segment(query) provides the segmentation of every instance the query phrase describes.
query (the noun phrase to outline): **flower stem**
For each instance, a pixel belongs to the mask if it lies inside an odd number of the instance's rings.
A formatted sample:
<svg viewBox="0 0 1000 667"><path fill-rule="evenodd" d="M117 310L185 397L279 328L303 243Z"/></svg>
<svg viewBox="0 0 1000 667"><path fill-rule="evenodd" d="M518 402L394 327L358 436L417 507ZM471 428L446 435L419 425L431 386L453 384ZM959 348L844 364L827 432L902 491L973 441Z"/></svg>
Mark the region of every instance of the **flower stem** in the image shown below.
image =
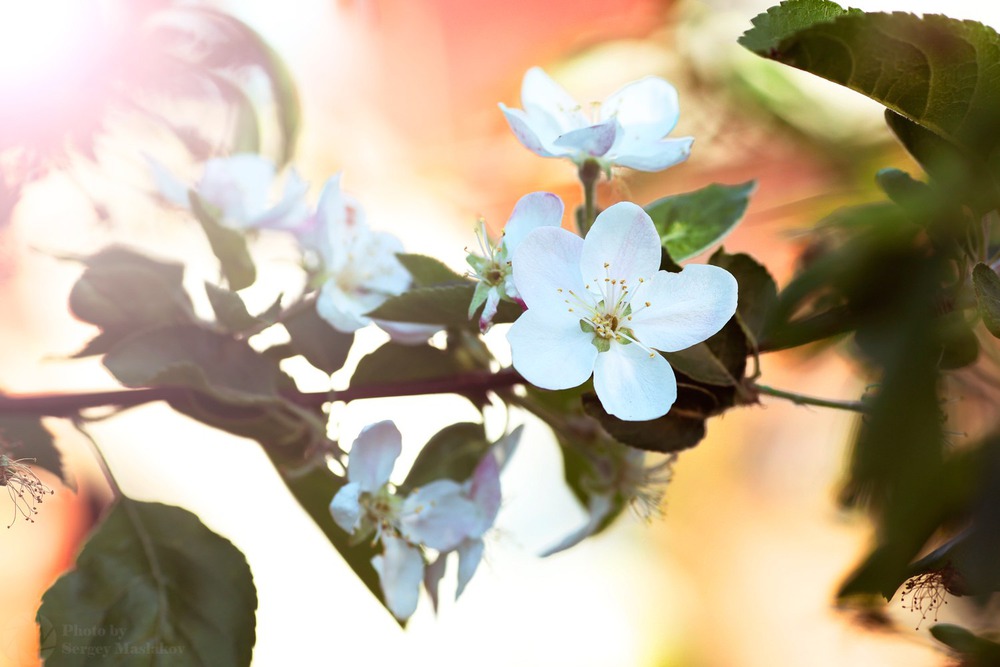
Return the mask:
<svg viewBox="0 0 1000 667"><path fill-rule="evenodd" d="M863 401L851 401L819 398L782 390L759 384L752 385L759 393L789 400L798 405L810 405L863 413L869 412L869 405Z"/></svg>
<svg viewBox="0 0 1000 667"><path fill-rule="evenodd" d="M599 179L601 171L599 163L595 160L587 159L579 167L578 174L583 187L584 195L584 206L582 218L578 218L578 225L581 236L585 236L595 221L597 213L596 204L596 184Z"/></svg>
<svg viewBox="0 0 1000 667"><path fill-rule="evenodd" d="M397 397L449 393L476 394L524 382L522 377L513 369L507 368L494 373L488 371L438 378L352 387L342 391L318 392L283 392L282 397L303 407L319 407L328 402L347 402L367 398ZM124 409L158 401L169 401L179 399L197 391L186 387L173 386L78 393L25 395L0 395L0 414L23 414L70 417L83 410L100 407L113 407Z"/></svg>

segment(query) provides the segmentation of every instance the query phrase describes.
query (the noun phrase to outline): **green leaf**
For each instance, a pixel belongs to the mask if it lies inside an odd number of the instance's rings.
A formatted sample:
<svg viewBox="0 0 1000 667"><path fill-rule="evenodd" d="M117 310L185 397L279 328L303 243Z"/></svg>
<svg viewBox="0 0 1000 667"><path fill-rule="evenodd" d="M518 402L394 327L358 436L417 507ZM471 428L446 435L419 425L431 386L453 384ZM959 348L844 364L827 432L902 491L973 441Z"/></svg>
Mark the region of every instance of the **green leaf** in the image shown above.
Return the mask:
<svg viewBox="0 0 1000 667"><path fill-rule="evenodd" d="M256 280L256 270L248 249L244 235L239 231L223 226L210 205L205 202L193 191L189 191L191 210L202 227L205 233L213 252L220 262L222 272L232 290L239 290L250 286Z"/></svg>
<svg viewBox="0 0 1000 667"><path fill-rule="evenodd" d="M335 475L326 467L316 467L304 473L284 470L279 464L278 468L285 484L302 507L309 515L359 578L369 589L376 598L384 603L379 577L370 560L379 553L370 539L355 544L351 536L342 529L333 521L329 508L330 503L336 493L347 482Z"/></svg>
<svg viewBox="0 0 1000 667"><path fill-rule="evenodd" d="M628 446L649 451L664 453L677 452L695 446L705 437L706 432L705 421L710 412L704 410L703 398L687 392L683 395L679 386L678 399L668 413L662 417L647 421L625 421L606 413L596 395L588 394L583 397L583 406L586 412L598 420L607 432L616 440Z"/></svg>
<svg viewBox="0 0 1000 667"><path fill-rule="evenodd" d="M345 333L335 329L316 312L315 303L298 310L282 321L291 338L290 344L296 354L301 354L310 364L327 373L331 374L342 368L346 360L355 337L354 333Z"/></svg>
<svg viewBox="0 0 1000 667"><path fill-rule="evenodd" d="M181 508L121 498L91 535L78 557L75 569L59 579L44 595L36 619L46 633L44 647L53 647L45 662L49 667L81 667L97 664L224 667L249 665L255 638L256 592L246 558L231 542L207 529L195 515Z"/></svg>
<svg viewBox="0 0 1000 667"><path fill-rule="evenodd" d="M238 85L226 77L207 71L203 72L215 86L224 100L230 104L235 118L232 124L232 140L230 145L232 153L257 153L260 149L260 128L257 112L252 101L244 90Z"/></svg>
<svg viewBox="0 0 1000 667"><path fill-rule="evenodd" d="M360 360L351 380L350 387L354 389L365 386L400 383L433 378L452 376L467 370L455 356L446 351L426 345L405 345L389 342L380 347Z"/></svg>
<svg viewBox="0 0 1000 667"><path fill-rule="evenodd" d="M277 398L281 375L276 363L261 356L245 342L193 325L179 325L151 330L134 335L121 343L105 356L104 365L124 385L130 387L165 386L181 386L203 391L230 403L250 403Z"/></svg>
<svg viewBox="0 0 1000 667"><path fill-rule="evenodd" d="M1000 278L997 273L984 264L980 263L973 268L973 283L977 300L979 312L988 331L995 337L1000 338Z"/></svg>
<svg viewBox="0 0 1000 667"><path fill-rule="evenodd" d="M727 270L736 278L738 285L738 297L737 314L745 332L755 346L762 333L766 323L778 300L776 283L766 268L747 254L727 254L721 249L713 254L708 262Z"/></svg>
<svg viewBox="0 0 1000 667"><path fill-rule="evenodd" d="M677 352L662 354L669 361L672 367L693 379L706 384L722 386L735 386L738 380L718 357L712 351L706 343L701 343Z"/></svg>
<svg viewBox="0 0 1000 667"><path fill-rule="evenodd" d="M997 641L978 636L966 629L956 625L943 623L934 625L930 629L931 636L963 656L962 664L971 667L987 667L1000 664L1000 645Z"/></svg>
<svg viewBox="0 0 1000 667"><path fill-rule="evenodd" d="M102 328L103 333L75 356L83 356L102 353L132 332L156 326L192 322L196 319L191 302L183 286L183 265L153 259L136 251L119 246L112 246L90 257L77 259L85 264L85 270L70 292L69 303L70 309L77 318Z"/></svg>
<svg viewBox="0 0 1000 667"><path fill-rule="evenodd" d="M737 185L712 184L694 192L671 196L660 199L644 207L652 219L663 244L674 261L682 261L700 253L722 240L741 221L749 202L749 198L757 185L754 181Z"/></svg>
<svg viewBox="0 0 1000 667"><path fill-rule="evenodd" d="M217 320L227 331L234 332L245 330L257 325L260 321L249 313L241 297L236 293L206 281L205 287L208 298Z"/></svg>
<svg viewBox="0 0 1000 667"><path fill-rule="evenodd" d="M475 284L468 282L464 284L418 287L402 294L388 299L378 308L367 314L374 319L431 324L437 324L443 327L478 327L476 321L468 316L469 305L474 295ZM501 301L493 323L512 323L523 311L513 303Z"/></svg>
<svg viewBox="0 0 1000 667"><path fill-rule="evenodd" d="M975 22L958 20L936 15L886 14L844 10L824 0L789 0L752 20L754 25L739 41L753 52L825 78L872 98L897 113L951 141L985 157L992 154L1000 141L1000 71L995 65L1000 55L1000 38L993 29Z"/></svg>
<svg viewBox="0 0 1000 667"><path fill-rule="evenodd" d="M42 468L58 476L65 486L75 488L73 482L66 477L60 452L55 446L53 436L38 417L23 415L1 415L0 420L0 452L15 460L22 459L31 459L30 465Z"/></svg>
<svg viewBox="0 0 1000 667"><path fill-rule="evenodd" d="M414 286L419 287L456 283L467 284L468 282L463 276L457 273L443 263L436 259L425 255L400 253L396 256L413 278Z"/></svg>
<svg viewBox="0 0 1000 667"><path fill-rule="evenodd" d="M459 422L446 427L433 436L422 449L413 464L402 486L403 490L410 490L439 479L449 479L459 482L464 482L471 477L476 467L492 445L486 437L483 423Z"/></svg>

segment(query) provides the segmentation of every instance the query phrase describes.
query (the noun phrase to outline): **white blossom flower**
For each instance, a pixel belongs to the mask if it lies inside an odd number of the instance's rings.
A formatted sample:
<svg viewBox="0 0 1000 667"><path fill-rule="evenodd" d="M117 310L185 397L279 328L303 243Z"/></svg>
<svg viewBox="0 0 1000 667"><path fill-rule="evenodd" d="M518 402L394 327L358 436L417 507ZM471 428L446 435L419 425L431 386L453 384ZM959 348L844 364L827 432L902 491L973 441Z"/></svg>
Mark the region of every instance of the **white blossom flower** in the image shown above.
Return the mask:
<svg viewBox="0 0 1000 667"><path fill-rule="evenodd" d="M678 351L699 343L719 331L734 314L737 301L737 284L731 273L711 265L687 265L679 274L658 270L661 256L659 237L649 216L636 204L621 202L606 209L598 217L585 239L560 228L537 228L522 241L512 259L513 279L528 309L519 317L508 333L514 367L528 381L543 389L563 389L578 386L592 376L596 393L606 412L625 420L648 420L665 415L677 397L676 380L669 362L654 350Z"/></svg>
<svg viewBox="0 0 1000 667"><path fill-rule="evenodd" d="M272 203L269 197L277 181L276 167L272 161L258 154L244 153L209 160L204 163L202 174L192 188L203 201L218 209L221 223L232 228L246 229L257 228L291 229L300 224L308 215L305 197L309 186L292 167L287 174L283 191L278 201ZM188 186L180 181L163 165L147 156L152 176L159 192L167 201L185 208L189 207Z"/></svg>
<svg viewBox="0 0 1000 667"><path fill-rule="evenodd" d="M373 565L379 574L386 605L395 616L402 620L408 618L416 608L420 583L425 579L425 564L421 546L443 553L458 551L465 567L460 563L460 586L464 587L477 566L482 553L481 537L492 524L499 506L499 469L491 453L478 465L472 478L464 484L448 479L436 480L414 490L404 498L388 483L393 466L401 451L401 434L390 420L367 426L354 442L349 456L348 481L331 500L330 511L335 522L348 533L374 531L383 544L383 553L373 558Z"/></svg>
<svg viewBox="0 0 1000 667"><path fill-rule="evenodd" d="M482 255L469 254L467 259L478 281L469 309L470 320L479 307L485 304L479 322L480 330L485 333L490 327L501 299L506 298L523 304L513 282L510 266L510 257L521 240L533 229L544 226L560 227L564 209L563 203L557 195L546 192L533 192L520 198L506 224L500 239L495 245L491 242L483 222L478 224L477 235Z"/></svg>
<svg viewBox="0 0 1000 667"><path fill-rule="evenodd" d="M693 140L689 137L674 139L663 138L676 126L679 115L677 92L671 84L657 77L647 77L627 85L605 100L590 107L590 114L540 68L534 67L526 73L522 83L521 96L523 109L511 109L503 104L499 105L515 135L525 147L543 157L566 157L579 164L589 159L596 159L606 172L614 164L643 171L659 171L687 160Z"/></svg>
<svg viewBox="0 0 1000 667"><path fill-rule="evenodd" d="M316 253L322 283L317 300L317 312L337 330L350 333L372 322L366 314L381 305L387 298L401 294L409 288L413 279L395 255L404 251L402 243L393 234L373 231L367 225L363 210L356 201L342 193L340 186L341 174L328 178L319 199L315 214L305 220L293 230L302 245ZM383 321L375 322L396 341L407 344L421 343L442 327L431 325Z"/></svg>

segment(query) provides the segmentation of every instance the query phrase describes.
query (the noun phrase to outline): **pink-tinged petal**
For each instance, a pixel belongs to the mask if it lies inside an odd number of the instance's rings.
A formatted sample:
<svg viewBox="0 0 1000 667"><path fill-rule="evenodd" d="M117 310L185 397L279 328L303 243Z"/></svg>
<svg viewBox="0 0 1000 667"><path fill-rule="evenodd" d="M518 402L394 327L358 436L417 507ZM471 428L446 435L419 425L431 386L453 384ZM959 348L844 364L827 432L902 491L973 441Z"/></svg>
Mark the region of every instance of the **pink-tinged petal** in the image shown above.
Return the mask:
<svg viewBox="0 0 1000 667"><path fill-rule="evenodd" d="M632 318L630 325L637 339L647 346L668 352L681 350L703 341L716 333L728 322L736 311L738 288L736 279L726 270L713 265L687 265L680 273L659 272L634 296ZM645 307L647 301L651 306Z"/></svg>
<svg viewBox="0 0 1000 667"><path fill-rule="evenodd" d="M437 325L431 325L419 323L398 322L383 320L372 320L375 324L388 333L392 341L404 345L420 345L424 343L432 336L444 327Z"/></svg>
<svg viewBox="0 0 1000 667"><path fill-rule="evenodd" d="M570 314L569 309L574 307L571 291L586 300L587 294L580 272L580 259L584 244L583 239L569 231L553 227L541 227L530 232L520 243L511 257L513 278L519 296L530 309L536 309L548 319L563 319L578 320L579 316ZM577 306L573 312L581 309Z"/></svg>
<svg viewBox="0 0 1000 667"><path fill-rule="evenodd" d="M530 308L515 321L506 336L511 346L513 367L530 383L544 389L566 389L580 385L589 378L593 371L598 352L592 341L594 335L582 331L578 320L553 320L545 317L536 309Z"/></svg>
<svg viewBox="0 0 1000 667"><path fill-rule="evenodd" d="M615 164L641 171L652 172L659 171L683 162L689 157L694 138L687 137L675 139L667 139L655 142L642 142L627 138L620 138L618 144L612 148L607 157Z"/></svg>
<svg viewBox="0 0 1000 667"><path fill-rule="evenodd" d="M621 128L617 121L613 119L607 122L573 130L561 135L555 140L554 145L561 148L569 149L575 158L584 155L595 157L604 156L613 146Z"/></svg>
<svg viewBox="0 0 1000 667"><path fill-rule="evenodd" d="M416 608L419 595L419 587L424 575L424 562L420 551L401 539L385 535L382 539L384 550L383 554L372 558L372 564L379 576L386 605L393 615L400 620L405 620L411 616Z"/></svg>
<svg viewBox="0 0 1000 667"><path fill-rule="evenodd" d="M317 313L333 327L341 332L350 333L365 326L372 321L363 314L379 307L386 297L376 294L371 294L360 297L344 293L337 284L335 280L328 280L321 288L316 302Z"/></svg>
<svg viewBox="0 0 1000 667"><path fill-rule="evenodd" d="M611 206L598 215L583 244L580 261L581 272L585 280L603 286L604 292L612 296L619 294L620 287L609 285L605 278L620 281L624 278L632 291L639 287L639 278L649 279L658 271L661 257L660 238L649 215L639 206L630 202L621 202Z"/></svg>
<svg viewBox="0 0 1000 667"><path fill-rule="evenodd" d="M499 106L516 138L529 150L543 157L557 157L561 155L550 151L548 147L549 141L543 139L546 133L527 113L520 109L510 109L500 102Z"/></svg>
<svg viewBox="0 0 1000 667"><path fill-rule="evenodd" d="M533 67L527 71L522 82L521 95L522 105L527 112L532 114L534 109L542 110L556 119L562 128L562 132L589 125L586 115L582 111L580 104L546 73L540 67Z"/></svg>
<svg viewBox="0 0 1000 667"><path fill-rule="evenodd" d="M667 413L676 399L677 391L675 375L669 363L659 353L650 353L635 343L626 345L612 342L609 350L598 355L594 371L594 388L605 411L623 420L632 421L643 421L658 418Z"/></svg>
<svg viewBox="0 0 1000 667"><path fill-rule="evenodd" d="M502 499L499 475L500 470L498 462L492 452L488 452L482 459L474 471L469 481L468 496L477 509L478 523L470 533L469 537L478 538L491 528L497 516Z"/></svg>
<svg viewBox="0 0 1000 667"><path fill-rule="evenodd" d="M492 452L497 461L501 471L504 469L510 459L516 451L524 429L523 424L518 426L494 444Z"/></svg>
<svg viewBox="0 0 1000 667"><path fill-rule="evenodd" d="M470 539L464 541L457 549L459 558L458 573L458 581L456 593L456 600L461 596L472 577L476 571L482 559L484 548L484 542L480 539Z"/></svg>
<svg viewBox="0 0 1000 667"><path fill-rule="evenodd" d="M448 552L439 554L437 558L431 563L426 566L423 581L425 587L431 600L434 611L437 612L439 601L439 584L446 571L446 564Z"/></svg>
<svg viewBox="0 0 1000 667"><path fill-rule="evenodd" d="M497 312L500 300L500 290L496 287L492 287L487 290L482 313L479 320L479 327L481 332L485 333L491 328L493 319Z"/></svg>
<svg viewBox="0 0 1000 667"><path fill-rule="evenodd" d="M557 195L547 192L534 192L525 195L519 199L504 228L502 242L509 257L526 235L534 229L547 226L560 227L564 211L564 205L562 201Z"/></svg>
<svg viewBox="0 0 1000 667"><path fill-rule="evenodd" d="M388 482L395 462L401 452L401 434L393 422L386 420L366 426L353 443L349 456L348 477L349 481L358 485L360 491L371 493L376 491Z"/></svg>
<svg viewBox="0 0 1000 667"><path fill-rule="evenodd" d="M334 521L344 530L349 533L353 533L357 528L364 510L359 501L361 490L360 483L351 482L340 488L333 498L329 506L329 510Z"/></svg>
<svg viewBox="0 0 1000 667"><path fill-rule="evenodd" d="M608 495L592 495L589 500L587 523L577 530L567 536L557 544L544 551L541 556L546 557L570 548L574 546L597 531L601 524L612 508L612 498Z"/></svg>
<svg viewBox="0 0 1000 667"><path fill-rule="evenodd" d="M441 479L430 483L417 489L405 499L399 518L399 528L402 535L412 542L422 544L439 551L452 550L476 528L478 521L476 506L464 496L462 486L453 480Z"/></svg>
<svg viewBox="0 0 1000 667"><path fill-rule="evenodd" d="M674 129L679 117L679 108L677 91L669 82L656 77L647 77L629 84L607 98L601 105L600 120L617 119L626 132L647 142L658 141Z"/></svg>

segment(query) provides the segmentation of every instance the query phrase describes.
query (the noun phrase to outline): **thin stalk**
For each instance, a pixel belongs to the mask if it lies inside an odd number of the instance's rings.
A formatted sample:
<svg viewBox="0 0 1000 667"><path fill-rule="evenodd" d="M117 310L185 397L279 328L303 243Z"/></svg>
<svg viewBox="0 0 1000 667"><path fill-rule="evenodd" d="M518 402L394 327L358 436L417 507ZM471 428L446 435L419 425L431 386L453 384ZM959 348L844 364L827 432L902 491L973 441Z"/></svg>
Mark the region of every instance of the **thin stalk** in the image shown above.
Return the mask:
<svg viewBox="0 0 1000 667"><path fill-rule="evenodd" d="M785 399L799 405L809 405L862 413L867 413L870 409L864 401L852 401L820 398L783 390L760 384L754 384L755 388L759 393Z"/></svg>

